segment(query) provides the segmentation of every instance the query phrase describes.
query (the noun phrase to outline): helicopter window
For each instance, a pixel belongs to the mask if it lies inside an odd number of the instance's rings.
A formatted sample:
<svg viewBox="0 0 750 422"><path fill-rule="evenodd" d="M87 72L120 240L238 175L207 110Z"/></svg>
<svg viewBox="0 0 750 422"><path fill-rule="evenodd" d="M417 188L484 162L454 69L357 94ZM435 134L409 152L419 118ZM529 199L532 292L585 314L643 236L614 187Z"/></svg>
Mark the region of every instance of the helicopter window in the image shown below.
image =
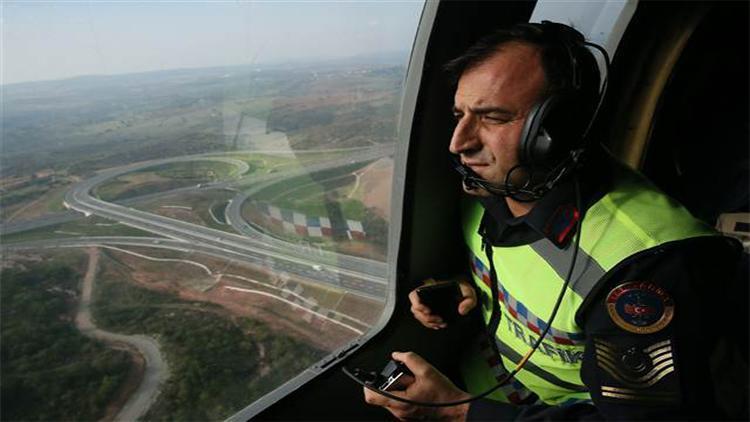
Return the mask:
<svg viewBox="0 0 750 422"><path fill-rule="evenodd" d="M419 2L54 3L9 1L2 6L2 132L0 170L2 405L3 420L173 419L223 420L320 364L380 326L391 296L389 236L397 130L404 76L423 4Z"/></svg>

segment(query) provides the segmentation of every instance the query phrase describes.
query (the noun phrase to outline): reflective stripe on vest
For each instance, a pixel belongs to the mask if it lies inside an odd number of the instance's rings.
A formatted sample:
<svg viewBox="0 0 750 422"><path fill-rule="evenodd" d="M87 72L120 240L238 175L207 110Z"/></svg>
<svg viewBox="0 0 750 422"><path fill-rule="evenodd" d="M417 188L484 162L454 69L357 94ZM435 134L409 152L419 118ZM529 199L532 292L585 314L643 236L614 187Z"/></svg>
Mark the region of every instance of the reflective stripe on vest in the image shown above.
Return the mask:
<svg viewBox="0 0 750 422"><path fill-rule="evenodd" d="M471 394L477 394L486 391L507 377L508 373L500 358L496 353L485 333L480 333L469 346L467 358L461 362L464 375L471 374L475 382ZM487 398L519 405L524 404L541 404L537 397L529 390L514 378L511 379Z"/></svg>
<svg viewBox="0 0 750 422"><path fill-rule="evenodd" d="M515 378L549 405L590 399L580 378L580 369L586 336L575 320L575 315L584 300L606 273L628 257L670 241L715 234L712 229L695 219L683 208L634 173L622 176L614 190L592 205L585 215L576 265L569 285L564 294L560 310L541 346ZM492 248L498 283L498 297L502 318L496 333L496 341L505 368L513 369L534 343L544 328L567 274L575 244L571 242L565 249L559 249L545 238L528 245ZM482 250L482 240L478 232L483 210L479 203L472 203L464 214L465 238L471 252L470 261L475 282L484 297L482 309L486 324L491 315L489 264Z"/></svg>

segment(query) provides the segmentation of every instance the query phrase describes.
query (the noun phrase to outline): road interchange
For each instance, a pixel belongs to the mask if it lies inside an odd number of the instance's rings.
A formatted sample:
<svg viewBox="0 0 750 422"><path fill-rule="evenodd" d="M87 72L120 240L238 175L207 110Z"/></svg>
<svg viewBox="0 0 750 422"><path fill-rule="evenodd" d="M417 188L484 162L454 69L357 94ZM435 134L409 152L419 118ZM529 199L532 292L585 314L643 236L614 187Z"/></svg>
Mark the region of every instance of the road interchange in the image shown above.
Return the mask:
<svg viewBox="0 0 750 422"><path fill-rule="evenodd" d="M146 248L156 248L217 258L259 267L275 277L295 279L331 287L342 292L351 293L383 304L388 296L388 264L384 262L317 249L283 240L266 234L244 220L241 213L242 205L263 189L286 180L318 172L370 162L393 154L393 146L379 146L356 150L346 156L329 158L305 167L259 175L245 175L250 169L246 162L213 154L196 155L137 163L102 171L95 176L78 183L67 192L64 200L66 207L88 217L94 215L151 233L155 236L79 236L0 244L0 252L45 249L124 246ZM167 164L190 161L218 161L234 165L242 178L173 189L168 191L145 195L113 203L96 198L93 194L98 186L124 175ZM237 193L224 209L224 219L236 234L135 209L133 205L175 194L185 194L210 189L223 189ZM131 342L146 359L146 376L141 385L145 392L134 395L119 414L126 419L135 419L132 415L142 415L150 407L168 371L163 369L161 377L154 378L159 365L159 345L155 340L144 336L124 336L97 330L86 316L80 329L111 341ZM300 307L360 335L371 329L368 323L332 309L311 307L306 304L289 302L290 306ZM13 231L31 230L75 220L82 217L69 211L18 224ZM240 282L221 283L227 289L269 295L260 291L249 289ZM283 294L276 299L290 302ZM7 235L7 225L0 230Z"/></svg>
<svg viewBox="0 0 750 422"><path fill-rule="evenodd" d="M206 250L208 254L256 264L273 262L276 270L280 268L290 273L381 301L385 299L388 269L387 264L383 262L326 251L285 241L263 233L244 221L240 215L241 205L256 192L275 183L302 175L375 160L392 154L393 147L380 147L358 149L356 153L343 157L330 159L298 169L257 176L250 175L233 181L223 181L196 187L192 189L237 189L238 193L226 209L226 219L239 234L231 233L134 209L125 205L102 201L91 194L97 186L125 174L175 162L213 160L231 163L237 166L241 175L249 170L246 162L214 155L197 155L145 162L102 171L96 176L76 184L65 196L65 206L88 215L95 215ZM252 182L252 188L241 190L236 188ZM179 190L189 191L188 187Z"/></svg>

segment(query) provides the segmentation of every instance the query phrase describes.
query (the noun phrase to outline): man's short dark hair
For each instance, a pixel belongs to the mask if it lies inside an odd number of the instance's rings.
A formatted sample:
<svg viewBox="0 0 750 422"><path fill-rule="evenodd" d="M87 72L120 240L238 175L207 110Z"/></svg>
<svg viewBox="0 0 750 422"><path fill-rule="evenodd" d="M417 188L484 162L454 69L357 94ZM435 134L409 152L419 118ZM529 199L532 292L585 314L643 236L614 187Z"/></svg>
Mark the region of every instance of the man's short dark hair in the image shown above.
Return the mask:
<svg viewBox="0 0 750 422"><path fill-rule="evenodd" d="M540 49L542 65L547 83L544 95L548 96L574 88L574 78L580 81L579 94L590 104L595 103L599 93L600 76L595 57L583 43L586 39L579 31L567 25L545 21L544 23L519 23L509 27L497 30L479 39L463 54L447 63L444 67L455 85L464 72L478 66L492 57L507 43L514 42L529 44Z"/></svg>

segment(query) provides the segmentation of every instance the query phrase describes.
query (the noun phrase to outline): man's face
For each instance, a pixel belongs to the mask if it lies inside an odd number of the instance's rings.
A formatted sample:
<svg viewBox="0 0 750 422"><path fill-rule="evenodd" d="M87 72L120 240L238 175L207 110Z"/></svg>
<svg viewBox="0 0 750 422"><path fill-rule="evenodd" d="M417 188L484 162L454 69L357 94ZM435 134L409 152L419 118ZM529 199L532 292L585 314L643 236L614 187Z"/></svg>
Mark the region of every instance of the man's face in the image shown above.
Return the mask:
<svg viewBox="0 0 750 422"><path fill-rule="evenodd" d="M450 152L459 155L462 163L469 167L483 179L497 185L503 185L508 171L518 163L520 136L528 112L539 98L546 83L539 52L536 47L526 44L512 42L503 45L498 52L482 63L464 72L460 77L455 95L453 111L457 121L449 148ZM465 190L474 195L487 196L487 192L482 189Z"/></svg>

